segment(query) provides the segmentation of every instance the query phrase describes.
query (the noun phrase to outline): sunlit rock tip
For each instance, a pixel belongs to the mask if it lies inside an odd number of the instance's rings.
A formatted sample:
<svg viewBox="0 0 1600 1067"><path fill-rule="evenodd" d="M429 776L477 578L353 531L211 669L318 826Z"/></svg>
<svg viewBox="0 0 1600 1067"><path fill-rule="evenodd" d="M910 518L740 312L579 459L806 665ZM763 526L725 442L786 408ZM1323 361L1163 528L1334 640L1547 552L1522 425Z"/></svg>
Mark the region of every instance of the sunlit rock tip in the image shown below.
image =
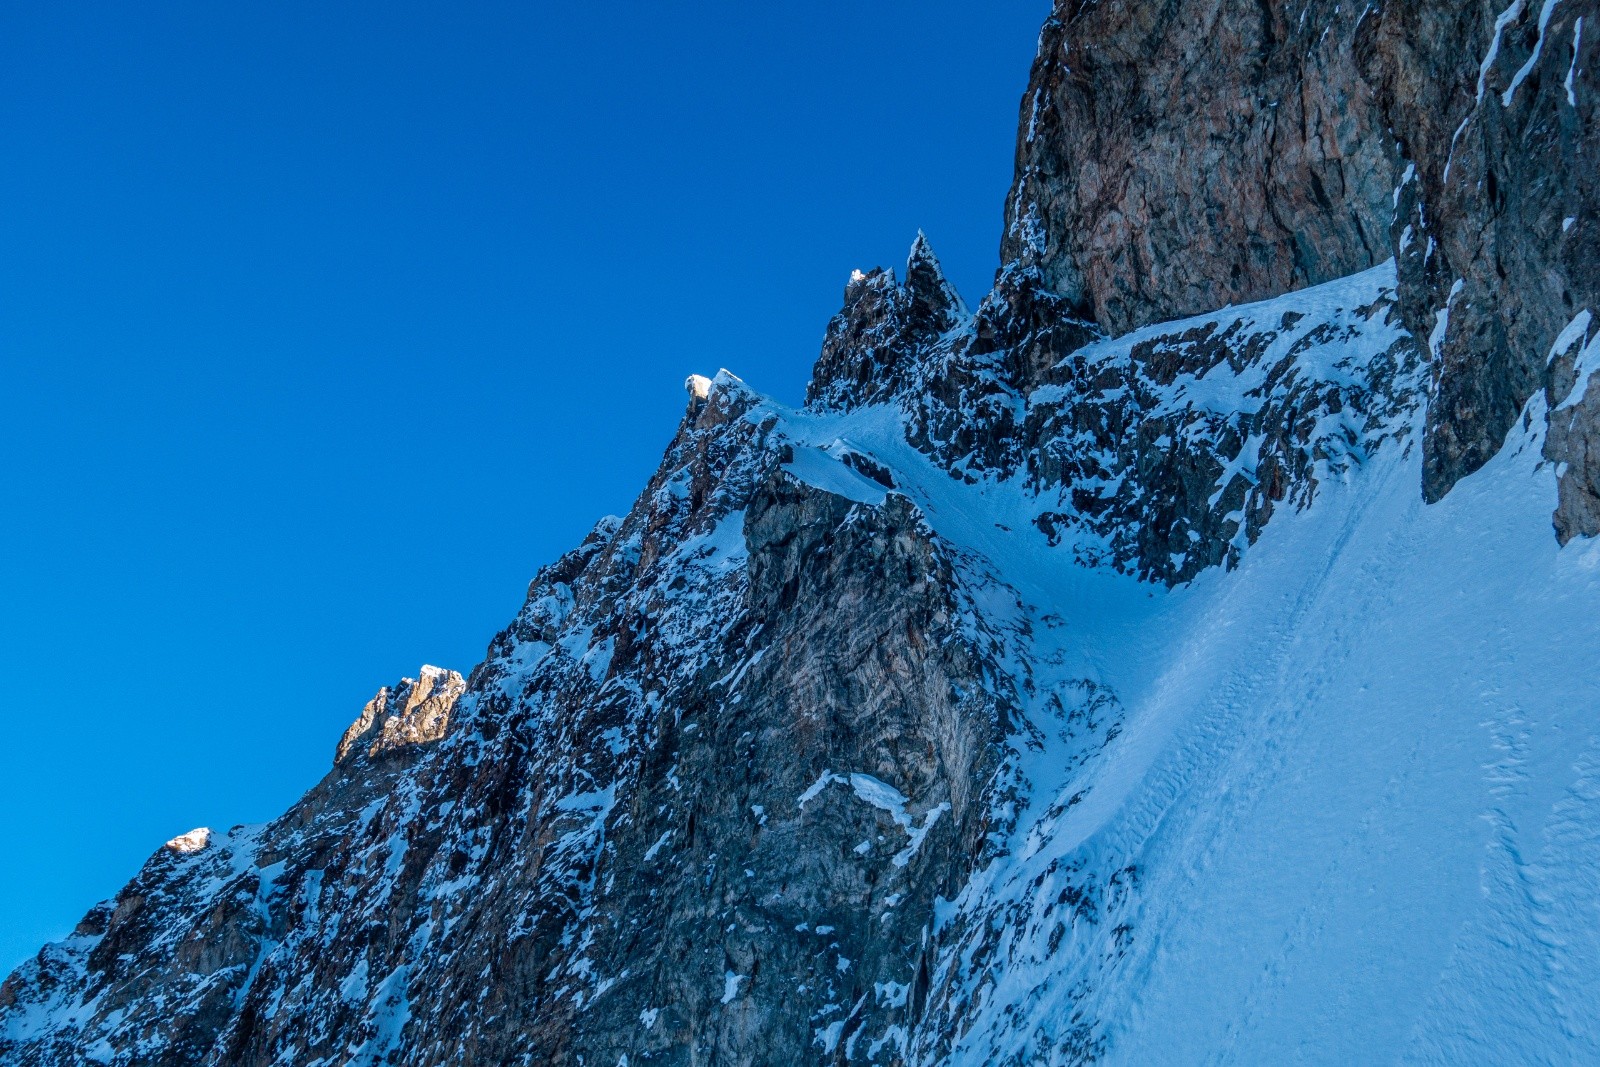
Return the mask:
<svg viewBox="0 0 1600 1067"><path fill-rule="evenodd" d="M403 678L392 688L381 688L343 735L336 750L335 765L341 765L363 753L369 758L407 746L435 741L443 737L448 730L451 714L467 683L458 672L424 664L417 679Z"/></svg>
<svg viewBox="0 0 1600 1067"><path fill-rule="evenodd" d="M701 401L708 398L712 387L712 380L704 375L692 374L685 379L684 387L691 400Z"/></svg>
<svg viewBox="0 0 1600 1067"><path fill-rule="evenodd" d="M207 848L211 840L212 832L209 828L201 827L175 837L165 843L164 847L171 852L182 855L194 854Z"/></svg>

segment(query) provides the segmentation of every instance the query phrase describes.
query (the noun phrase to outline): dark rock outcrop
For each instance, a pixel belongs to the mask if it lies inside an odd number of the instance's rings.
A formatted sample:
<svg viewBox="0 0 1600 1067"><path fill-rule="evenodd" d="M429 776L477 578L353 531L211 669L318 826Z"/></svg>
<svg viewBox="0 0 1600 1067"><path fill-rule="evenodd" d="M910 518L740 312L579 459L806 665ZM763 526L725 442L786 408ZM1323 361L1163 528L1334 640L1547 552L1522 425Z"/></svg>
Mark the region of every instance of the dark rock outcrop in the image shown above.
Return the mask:
<svg viewBox="0 0 1600 1067"><path fill-rule="evenodd" d="M1113 339L1067 312L1063 299L1045 288L1037 267L1009 269L969 320L895 351L893 371L868 389L855 387L852 368L873 367L883 352L880 330L832 331L812 389L834 411L886 403L901 409L911 442L963 480L1022 477L1039 495L1041 510L1032 520L1054 543L1069 542L1079 560L1170 584L1184 583L1211 566L1236 564L1281 503L1300 509L1313 501L1322 478L1341 475L1408 429L1425 393L1425 354L1402 326L1393 269L1386 265L1299 294L1151 327ZM909 301L889 275L879 275L883 306L902 307ZM835 325L857 314L858 302L836 316ZM871 321L898 326L892 314Z"/></svg>
<svg viewBox="0 0 1600 1067"><path fill-rule="evenodd" d="M925 236L919 233L907 258L905 283L898 282L893 271L876 268L868 272L854 271L846 287L843 308L829 323L819 359L807 391L807 405L819 408L857 407L884 400L903 389L903 376L911 370L919 356L967 317L966 307L946 277Z"/></svg>
<svg viewBox="0 0 1600 1067"><path fill-rule="evenodd" d="M1595 339L1588 320L1580 315L1552 348L1549 395L1560 398L1548 416L1548 433L1544 455L1556 464L1559 500L1554 520L1559 541L1565 543L1578 536L1593 536L1600 531L1600 390L1590 392L1590 376L1600 369L1600 340Z"/></svg>
<svg viewBox="0 0 1600 1067"><path fill-rule="evenodd" d="M1599 83L1589 57L1600 44L1600 3L1571 0L1553 4L1508 0L1505 6L1476 1L1386 5L1381 41L1390 118L1402 150L1394 240L1407 323L1418 338L1431 338L1435 386L1429 408L1423 493L1434 501L1496 453L1530 397L1542 388L1552 408L1562 403L1550 365L1552 344L1574 317L1600 304L1600 187L1595 108ZM1567 466L1561 481L1563 537L1600 530L1573 501L1597 480L1590 453L1567 451L1570 435L1551 433L1551 459Z"/></svg>

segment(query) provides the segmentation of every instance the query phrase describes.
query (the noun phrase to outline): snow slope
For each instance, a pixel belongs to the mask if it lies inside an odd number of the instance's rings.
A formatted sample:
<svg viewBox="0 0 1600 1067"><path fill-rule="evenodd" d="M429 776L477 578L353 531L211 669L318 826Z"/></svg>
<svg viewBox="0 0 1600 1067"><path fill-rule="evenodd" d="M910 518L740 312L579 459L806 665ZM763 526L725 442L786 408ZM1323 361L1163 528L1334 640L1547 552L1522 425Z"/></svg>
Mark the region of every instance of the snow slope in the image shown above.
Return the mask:
<svg viewBox="0 0 1600 1067"><path fill-rule="evenodd" d="M1127 920L1144 932L1115 981L1097 994L1115 1062L1528 1063L1600 1060L1600 938L1600 818L1594 773L1600 734L1600 549L1591 542L1557 550L1546 519L1554 503L1553 473L1538 469L1538 444L1527 435L1435 507L1420 504L1417 459L1392 456L1334 499L1273 529L1239 572L1176 595L1170 660L1146 688L1127 688L1131 741L1149 729L1161 742L1152 760L1115 758L1102 770L1124 799L1062 823L1060 844L1138 861L1144 876Z"/></svg>
<svg viewBox="0 0 1600 1067"><path fill-rule="evenodd" d="M1072 565L1030 525L1040 502L1014 482L957 482L904 443L898 412L874 407L836 418L784 411L783 432L810 446L791 473L838 493L859 485L824 467L826 453L862 452L885 464L958 559L988 628L1011 631L1009 671L1038 726L1053 688L1080 679L1116 696L1121 719L1102 749L1086 753L1081 735L1018 748L1016 765L1029 787L1005 854L979 873L942 917L948 999L962 1035L948 1062L977 1064L1096 1055L1111 1063L1600 1063L1600 544L1585 539L1558 549L1548 519L1556 499L1554 470L1539 459L1544 411L1531 409L1500 456L1433 507L1421 503L1418 428L1322 486L1314 507L1276 519L1234 572L1213 569L1175 591Z"/></svg>

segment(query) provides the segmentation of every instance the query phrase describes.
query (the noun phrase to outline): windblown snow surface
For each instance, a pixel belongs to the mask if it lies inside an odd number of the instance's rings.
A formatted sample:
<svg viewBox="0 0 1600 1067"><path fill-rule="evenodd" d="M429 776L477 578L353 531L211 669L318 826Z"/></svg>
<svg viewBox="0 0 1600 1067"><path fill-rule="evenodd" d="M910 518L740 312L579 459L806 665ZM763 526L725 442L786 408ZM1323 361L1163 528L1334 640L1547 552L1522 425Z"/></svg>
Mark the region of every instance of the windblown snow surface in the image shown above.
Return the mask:
<svg viewBox="0 0 1600 1067"><path fill-rule="evenodd" d="M1234 571L1213 570L1173 591L1073 563L1032 527L1041 502L1014 482L955 480L905 443L899 413L880 407L828 418L781 409L784 433L808 449L789 471L823 489L861 488L848 470L823 471L826 454L867 453L887 466L955 556L975 598L973 625L996 633L1024 701L1042 723L1046 698L1067 679L1086 679L1121 702L1120 729L1094 754L1064 735L1017 747L1015 767L1031 785L1003 853L940 912L946 933L972 926L945 955L939 976L968 1007L951 1063L1028 1062L1080 1022L1088 1049L1110 1063L1600 1063L1600 543L1582 539L1560 549L1551 533L1555 472L1539 458L1544 411L1536 398L1499 456L1432 507L1421 502L1420 422L1346 471L1325 472L1313 506L1277 517ZM1273 322L1284 310L1324 311L1317 289L1223 315ZM1346 356L1358 361L1386 346L1352 336Z"/></svg>

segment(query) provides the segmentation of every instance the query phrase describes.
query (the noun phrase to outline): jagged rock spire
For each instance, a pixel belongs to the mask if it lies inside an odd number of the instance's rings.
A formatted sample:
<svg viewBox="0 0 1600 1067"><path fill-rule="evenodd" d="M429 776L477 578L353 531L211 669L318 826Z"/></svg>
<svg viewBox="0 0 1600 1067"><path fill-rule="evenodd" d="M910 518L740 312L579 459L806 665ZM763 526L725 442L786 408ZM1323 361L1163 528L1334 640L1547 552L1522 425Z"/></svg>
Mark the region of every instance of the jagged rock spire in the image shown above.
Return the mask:
<svg viewBox="0 0 1600 1067"><path fill-rule="evenodd" d="M462 676L454 671L424 664L417 679L404 678L392 688L381 688L343 735L336 751L335 766L341 765L362 754L372 757L410 745L428 743L440 739L448 730L451 714L466 685Z"/></svg>
<svg viewBox="0 0 1600 1067"><path fill-rule="evenodd" d="M967 314L966 306L953 286L948 281L925 233L919 229L908 256L904 287L910 299L912 315L924 319L927 326L943 331L952 327Z"/></svg>
<svg viewBox="0 0 1600 1067"><path fill-rule="evenodd" d="M964 302L946 277L924 233L919 230L908 255L905 283L898 282L892 270L853 271L845 290L843 308L829 324L821 355L815 367L807 395L809 405L837 408L852 407L879 401L895 388L919 355L968 316Z"/></svg>

